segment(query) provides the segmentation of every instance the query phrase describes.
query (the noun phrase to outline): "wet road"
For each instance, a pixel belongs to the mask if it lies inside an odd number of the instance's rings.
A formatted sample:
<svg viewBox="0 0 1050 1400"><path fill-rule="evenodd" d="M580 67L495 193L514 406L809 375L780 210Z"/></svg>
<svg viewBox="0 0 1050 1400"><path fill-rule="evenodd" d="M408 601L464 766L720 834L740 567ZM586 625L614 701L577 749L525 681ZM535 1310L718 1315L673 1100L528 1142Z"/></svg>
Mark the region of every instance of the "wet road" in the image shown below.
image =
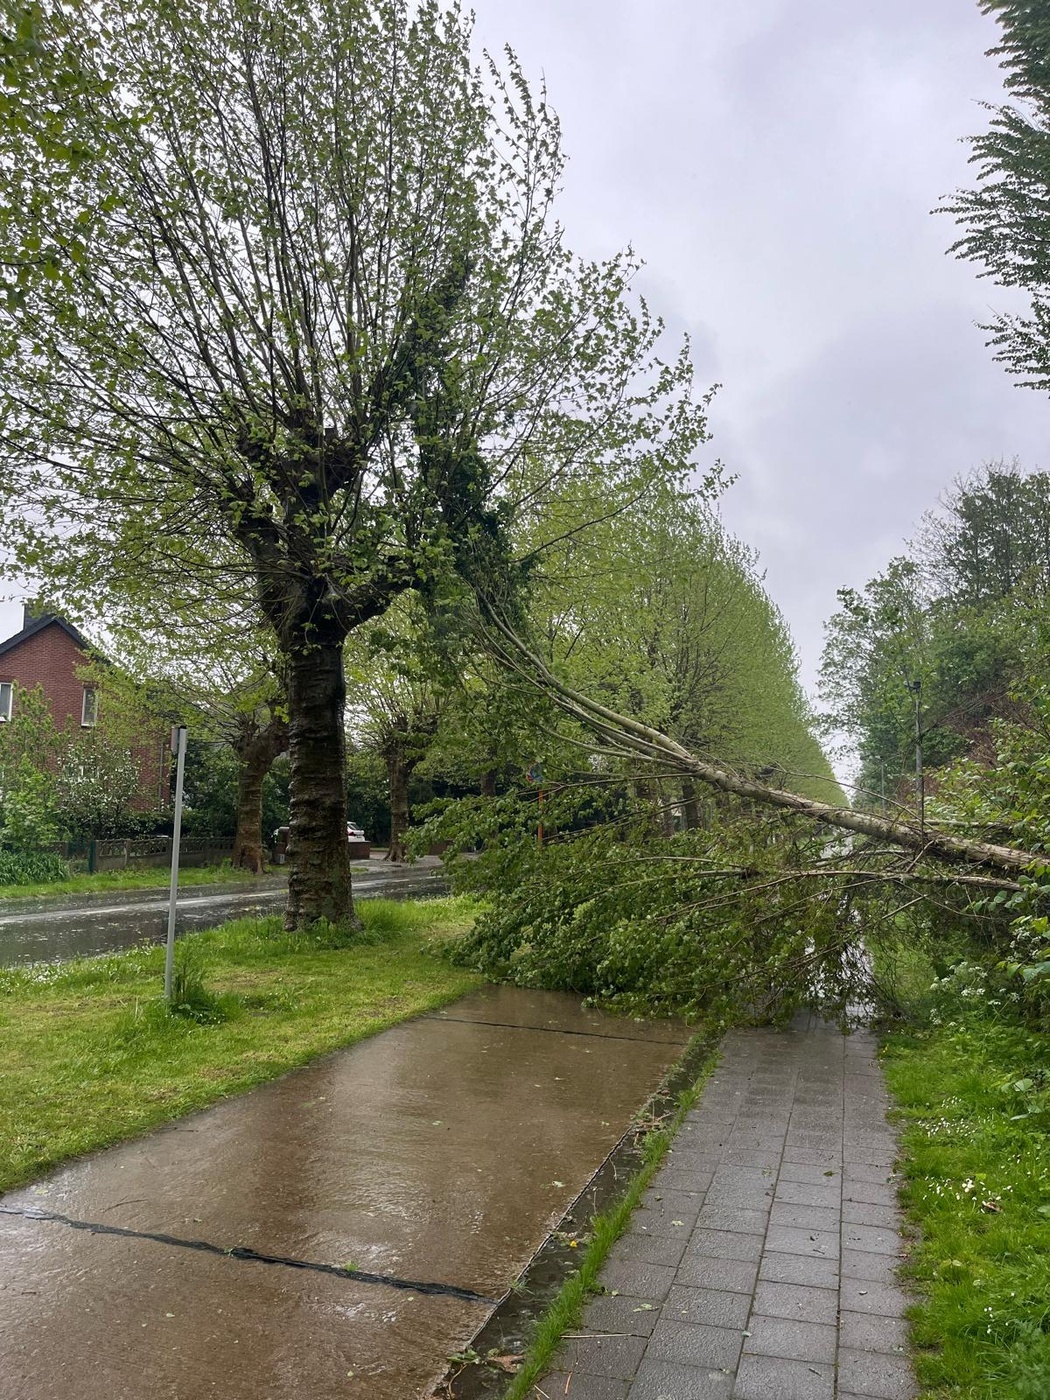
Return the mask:
<svg viewBox="0 0 1050 1400"><path fill-rule="evenodd" d="M0 1400L293 1400L415 1400L430 1393L452 1352L465 1343L629 1125L633 1115L680 1052L688 1032L672 1023L625 1021L584 1011L571 996L494 987L403 1025L245 1095L61 1171L37 1186L0 1198Z"/></svg>
<svg viewBox="0 0 1050 1400"><path fill-rule="evenodd" d="M116 951L145 940L160 942L166 937L168 900L166 888L149 890L113 892L109 894L0 902L0 966L67 959ZM213 926L235 917L253 917L281 911L286 897L285 877L271 877L230 886L192 886L192 872L187 872L187 884L180 888L176 932ZM375 863L354 870L354 897L384 897L404 898L440 893L444 888L438 863L403 867Z"/></svg>

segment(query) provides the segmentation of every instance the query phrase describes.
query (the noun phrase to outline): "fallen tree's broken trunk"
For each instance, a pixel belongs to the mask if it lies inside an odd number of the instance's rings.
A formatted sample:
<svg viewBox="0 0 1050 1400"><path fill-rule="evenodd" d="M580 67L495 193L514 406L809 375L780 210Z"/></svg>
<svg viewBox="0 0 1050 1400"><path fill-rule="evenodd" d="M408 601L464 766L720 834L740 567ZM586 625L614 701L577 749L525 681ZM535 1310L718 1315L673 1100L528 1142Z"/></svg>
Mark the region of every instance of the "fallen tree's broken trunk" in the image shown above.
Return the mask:
<svg viewBox="0 0 1050 1400"><path fill-rule="evenodd" d="M600 736L611 752L644 756L680 774L692 776L715 788L851 832L878 838L920 855L947 862L969 864L1000 871L1021 872L1044 859L1031 852L958 837L936 829L888 819L871 813L823 803L784 790L773 788L698 757L665 734L606 707L561 682L502 619L486 609L484 632L488 647L501 663L549 695L561 709Z"/></svg>

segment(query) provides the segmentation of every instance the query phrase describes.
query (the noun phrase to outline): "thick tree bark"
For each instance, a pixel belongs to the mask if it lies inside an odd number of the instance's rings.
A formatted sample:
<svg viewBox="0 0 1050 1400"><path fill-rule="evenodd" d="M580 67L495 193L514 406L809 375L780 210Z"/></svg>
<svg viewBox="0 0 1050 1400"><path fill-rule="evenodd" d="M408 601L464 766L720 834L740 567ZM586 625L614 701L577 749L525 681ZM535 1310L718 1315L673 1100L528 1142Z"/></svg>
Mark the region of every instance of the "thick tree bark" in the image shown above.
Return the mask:
<svg viewBox="0 0 1050 1400"><path fill-rule="evenodd" d="M480 782L480 795L483 797L496 797L496 790L497 774L495 769L490 768L484 770L481 775Z"/></svg>
<svg viewBox="0 0 1050 1400"><path fill-rule="evenodd" d="M691 778L684 778L681 783L684 823L686 830L698 830L702 825L701 813L695 785Z"/></svg>
<svg viewBox="0 0 1050 1400"><path fill-rule="evenodd" d="M287 749L289 740L287 721L273 716L261 730L246 716L242 740L235 746L239 761L237 804L237 823L234 841L233 862L235 867L247 869L261 875L263 868L263 844L262 821L263 782L276 757Z"/></svg>
<svg viewBox="0 0 1050 1400"><path fill-rule="evenodd" d="M322 918L334 923L350 923L354 916L346 825L343 634L336 626L326 630L315 623L310 647L292 651L288 657L290 791L289 896L284 925L290 929L302 928Z"/></svg>
<svg viewBox="0 0 1050 1400"><path fill-rule="evenodd" d="M399 746L395 745L388 749L386 756L391 814L391 826L390 839L386 859L393 862L403 862L406 857L406 838L410 815L408 791L408 783L411 767Z"/></svg>

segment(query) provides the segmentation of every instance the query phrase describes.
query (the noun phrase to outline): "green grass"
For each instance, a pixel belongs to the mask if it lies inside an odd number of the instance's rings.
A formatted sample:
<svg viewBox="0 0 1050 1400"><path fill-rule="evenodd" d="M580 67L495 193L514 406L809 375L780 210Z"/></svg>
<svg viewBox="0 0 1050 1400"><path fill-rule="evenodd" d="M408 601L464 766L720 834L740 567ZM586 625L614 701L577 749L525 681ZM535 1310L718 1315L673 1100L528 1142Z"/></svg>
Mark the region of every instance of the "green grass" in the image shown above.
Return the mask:
<svg viewBox="0 0 1050 1400"><path fill-rule="evenodd" d="M1050 1395L1050 1135L1042 1118L1017 1117L1038 1104L1031 1095L1050 1073L1050 1037L980 1016L952 1024L890 1036L883 1053L887 1079L902 1111L906 1185L903 1194L910 1217L922 1233L907 1270L923 1296L912 1320L917 1372L925 1396L956 1400L1046 1400Z"/></svg>
<svg viewBox="0 0 1050 1400"><path fill-rule="evenodd" d="M150 947L62 964L0 970L0 1191L31 1180L63 1160L116 1142L282 1073L329 1050L349 1044L404 1019L447 1002L479 986L483 980L436 957L437 945L469 928L474 906L460 898L397 903L377 899L359 905L365 929L351 947L326 947L323 939L284 934L277 919L241 920L180 940L200 950L207 965L206 984L236 1014L218 1024L202 1025L190 1018L169 1015L161 1000L164 948Z"/></svg>
<svg viewBox="0 0 1050 1400"><path fill-rule="evenodd" d="M537 1324L521 1368L505 1393L504 1400L530 1400L537 1382L548 1369L565 1333L580 1326L584 1306L591 1295L601 1291L598 1276L612 1246L625 1230L636 1207L667 1152L688 1110L695 1104L703 1084L718 1062L718 1054L711 1054L695 1083L679 1095L675 1112L666 1126L646 1134L643 1146L644 1163L631 1179L620 1202L592 1218L588 1245L579 1267L563 1285Z"/></svg>
<svg viewBox="0 0 1050 1400"><path fill-rule="evenodd" d="M167 888L170 881L170 868L131 869L71 875L68 879L44 883L0 886L0 900L140 889ZM180 870L180 882L185 885L201 885L237 883L259 878L250 872L227 865L191 867Z"/></svg>

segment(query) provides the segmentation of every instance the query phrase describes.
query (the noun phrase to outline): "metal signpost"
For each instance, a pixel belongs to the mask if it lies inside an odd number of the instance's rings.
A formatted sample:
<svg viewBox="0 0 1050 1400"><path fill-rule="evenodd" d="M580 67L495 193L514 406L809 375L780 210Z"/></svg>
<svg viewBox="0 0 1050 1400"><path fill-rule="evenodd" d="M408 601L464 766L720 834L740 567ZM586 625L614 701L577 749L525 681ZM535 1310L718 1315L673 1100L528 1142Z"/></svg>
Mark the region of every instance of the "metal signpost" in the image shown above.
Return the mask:
<svg viewBox="0 0 1050 1400"><path fill-rule="evenodd" d="M184 725L172 729L171 750L176 756L176 785L171 856L171 872L165 964L164 996L166 1001L171 1002L174 958L175 928L178 884L185 759L188 731Z"/></svg>

